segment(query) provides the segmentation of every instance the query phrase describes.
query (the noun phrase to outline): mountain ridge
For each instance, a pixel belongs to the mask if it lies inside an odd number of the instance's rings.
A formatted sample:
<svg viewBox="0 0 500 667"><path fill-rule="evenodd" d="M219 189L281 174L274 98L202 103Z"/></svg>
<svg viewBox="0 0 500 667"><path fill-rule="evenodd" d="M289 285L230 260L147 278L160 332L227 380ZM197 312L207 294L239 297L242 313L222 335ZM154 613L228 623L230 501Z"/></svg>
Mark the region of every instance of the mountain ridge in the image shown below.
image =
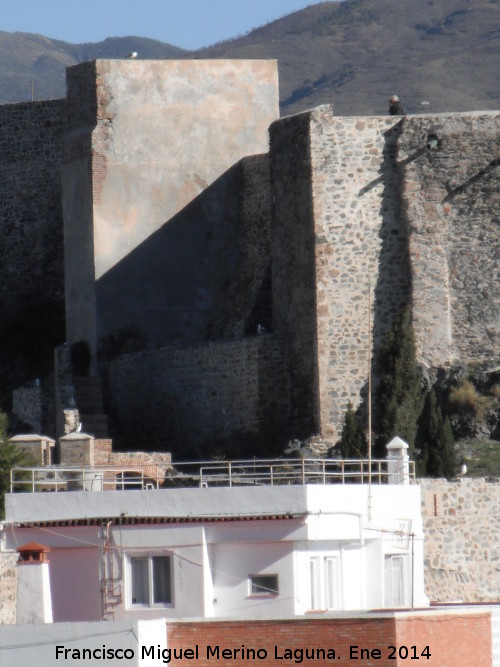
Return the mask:
<svg viewBox="0 0 500 667"><path fill-rule="evenodd" d="M192 52L154 40L132 36L109 38L100 42L75 45L27 33L0 33L0 103L26 101L33 80L36 100L65 95L64 71L67 66L83 60L123 57L130 51L138 51L140 58L274 58L279 62L281 114L295 113L325 103L332 103L338 115L378 115L387 113L387 99L395 92L401 96L406 111L411 113L478 110L500 108L500 0L425 0L419 3L408 0L332 0L311 5L255 29L244 35Z"/></svg>

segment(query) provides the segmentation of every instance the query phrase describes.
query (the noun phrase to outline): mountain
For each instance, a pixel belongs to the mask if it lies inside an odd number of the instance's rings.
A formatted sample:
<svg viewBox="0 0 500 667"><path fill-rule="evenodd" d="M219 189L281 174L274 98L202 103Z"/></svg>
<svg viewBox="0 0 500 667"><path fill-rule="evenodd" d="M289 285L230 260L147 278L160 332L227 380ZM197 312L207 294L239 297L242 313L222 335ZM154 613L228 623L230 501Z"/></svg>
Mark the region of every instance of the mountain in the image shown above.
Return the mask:
<svg viewBox="0 0 500 667"><path fill-rule="evenodd" d="M65 67L81 62L98 58L122 58L132 51L137 51L143 58L154 59L165 59L184 58L188 52L177 47L154 40L136 37L109 38L101 42L75 45L62 41L54 40L40 35L18 32L14 33L0 32L0 104L31 100L31 86L33 81L34 98L38 100L65 97Z"/></svg>
<svg viewBox="0 0 500 667"><path fill-rule="evenodd" d="M136 37L110 38L100 43L76 45L24 33L0 33L0 101L4 103L29 99L33 79L35 99L64 96L64 70L67 65L89 59L123 57L133 49L143 58L276 58L279 64L281 108L284 115L297 112L323 103L333 103L337 115L383 114L387 112L387 100L394 93L399 93L407 113L500 109L500 0L345 0L314 4L254 30L243 36L192 52L159 42Z"/></svg>

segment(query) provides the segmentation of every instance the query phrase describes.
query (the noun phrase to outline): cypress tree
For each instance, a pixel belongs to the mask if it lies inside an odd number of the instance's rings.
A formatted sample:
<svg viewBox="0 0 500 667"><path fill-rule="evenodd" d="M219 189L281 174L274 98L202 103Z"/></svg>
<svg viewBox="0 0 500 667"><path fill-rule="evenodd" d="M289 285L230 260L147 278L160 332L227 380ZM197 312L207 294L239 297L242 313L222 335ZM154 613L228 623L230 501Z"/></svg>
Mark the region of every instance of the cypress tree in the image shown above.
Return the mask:
<svg viewBox="0 0 500 667"><path fill-rule="evenodd" d="M425 399L423 409L419 419L416 440L416 448L418 451L417 470L419 475L423 476L427 474L429 470L429 465L432 469L439 467L438 460L436 455L435 446L442 424L442 417L441 412L437 404L436 394L433 387L428 393Z"/></svg>
<svg viewBox="0 0 500 667"><path fill-rule="evenodd" d="M416 446L419 451L417 466L418 474L433 477L454 477L456 467L454 447L454 440L449 420L447 416L443 418L441 410L438 404L434 387L427 394L420 418L416 441Z"/></svg>
<svg viewBox="0 0 500 667"><path fill-rule="evenodd" d="M421 377L416 360L416 348L409 307L404 307L382 344L378 358L378 368L381 378L376 397L378 416L377 437L374 448L376 456L385 457L385 445L396 435L404 439L409 445L409 456L414 459L414 446L418 420L422 407Z"/></svg>
<svg viewBox="0 0 500 667"><path fill-rule="evenodd" d="M364 458L367 454L367 441L358 419L355 413L351 402L349 402L344 418L343 428L341 438L337 446L338 451L344 459L349 458Z"/></svg>

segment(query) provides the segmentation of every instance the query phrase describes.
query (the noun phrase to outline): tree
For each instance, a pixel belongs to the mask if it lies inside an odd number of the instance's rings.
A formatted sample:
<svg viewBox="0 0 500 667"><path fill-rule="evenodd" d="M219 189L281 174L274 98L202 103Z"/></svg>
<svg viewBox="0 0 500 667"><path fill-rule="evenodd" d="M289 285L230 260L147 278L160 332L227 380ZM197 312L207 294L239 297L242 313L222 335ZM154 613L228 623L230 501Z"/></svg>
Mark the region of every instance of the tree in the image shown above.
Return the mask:
<svg viewBox="0 0 500 667"><path fill-rule="evenodd" d="M385 456L385 446L396 435L404 439L409 445L409 456L414 459L414 445L417 428L417 421L422 408L421 378L416 359L416 350L414 334L411 322L410 307L404 307L382 344L378 359L378 367L381 377L376 397L378 414L377 438L375 444L375 454L380 457Z"/></svg>
<svg viewBox="0 0 500 667"><path fill-rule="evenodd" d="M337 449L343 458L362 458L366 456L367 452L367 442L364 434L351 402L349 402L347 410L344 417L344 423L341 438L337 445Z"/></svg>
<svg viewBox="0 0 500 667"><path fill-rule="evenodd" d="M0 519L5 518L5 493L10 490L10 469L16 466L33 465L33 458L27 453L23 451L8 441L8 420L6 414L0 411Z"/></svg>
<svg viewBox="0 0 500 667"><path fill-rule="evenodd" d="M419 452L418 456L417 467L420 475L426 475L432 477L454 477L456 466L453 435L448 417L443 417L439 406L434 388L431 388L426 397L421 415L420 415L416 440L416 446Z"/></svg>

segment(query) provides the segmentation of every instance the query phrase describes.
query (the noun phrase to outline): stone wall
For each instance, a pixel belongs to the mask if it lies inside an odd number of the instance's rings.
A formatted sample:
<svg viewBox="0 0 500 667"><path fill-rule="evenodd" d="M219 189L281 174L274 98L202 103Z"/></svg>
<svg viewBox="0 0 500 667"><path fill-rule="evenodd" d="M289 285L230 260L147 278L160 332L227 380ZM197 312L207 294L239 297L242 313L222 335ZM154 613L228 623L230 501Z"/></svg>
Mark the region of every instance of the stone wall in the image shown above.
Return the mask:
<svg viewBox="0 0 500 667"><path fill-rule="evenodd" d="M445 365L456 360L465 363L499 360L500 342L500 114L496 112L477 112L466 114L442 114L435 116L411 116L402 121L398 160L404 175L402 193L409 234L413 313L419 359L429 366ZM434 150L425 149L427 141L434 134L438 143Z"/></svg>
<svg viewBox="0 0 500 667"><path fill-rule="evenodd" d="M308 113L274 122L270 128L270 153L271 187L273 200L272 241L273 329L287 342L289 360L291 425L295 437L305 437L319 430L318 385L316 361L318 352L314 247L314 226L311 184L311 164L309 126L310 120Z"/></svg>
<svg viewBox="0 0 500 667"><path fill-rule="evenodd" d="M330 105L310 112L276 122L271 128L271 171L275 203L273 259L276 327L285 331L289 341L293 399L295 392L309 392L308 400L298 395L297 403L305 408L304 418L313 414L322 434L337 439L348 400L357 407L365 393L370 360L369 329L372 330L374 355L402 306L408 302L410 283L406 228L401 218L399 178L396 162L396 143L400 133L400 121L391 117L336 118ZM369 317L370 297L373 311Z"/></svg>
<svg viewBox="0 0 500 667"><path fill-rule="evenodd" d="M29 426L30 431L36 433L43 433L42 420L42 388L40 382L32 382L15 390L12 395L12 414L15 421L16 429L19 425L24 431Z"/></svg>
<svg viewBox="0 0 500 667"><path fill-rule="evenodd" d="M0 106L0 258L0 297L4 322L8 320L9 312L25 304L27 299L62 300L64 292L63 249L63 232L60 172L62 133L66 103L65 99Z"/></svg>
<svg viewBox="0 0 500 667"><path fill-rule="evenodd" d="M289 393L286 352L282 341L273 335L267 334L234 341L225 341L201 345L167 348L125 356L111 363L109 370L109 382L112 399L112 412L118 419L131 445L146 450L171 451L174 459L200 458L208 454L207 447L212 446L211 454L223 451L240 458L246 444L253 442L252 454L270 455L278 451L288 433Z"/></svg>
<svg viewBox="0 0 500 667"><path fill-rule="evenodd" d="M424 547L426 592L431 601L498 602L500 595L500 550L499 546L500 524L500 480L489 482L482 479L464 479L451 482L445 480L419 479L422 493L422 514L425 537Z"/></svg>
<svg viewBox="0 0 500 667"><path fill-rule="evenodd" d="M271 125L270 163L273 200L273 266L274 328L284 334L289 346L292 412L304 430L318 430L335 441L340 433L344 413L349 400L363 412L371 354L373 379L376 384L376 362L379 346L404 304L411 304L417 341L417 361L429 366L486 361L497 363L500 350L500 197L499 179L500 115L496 112L398 117L335 117L330 105L280 120Z"/></svg>

